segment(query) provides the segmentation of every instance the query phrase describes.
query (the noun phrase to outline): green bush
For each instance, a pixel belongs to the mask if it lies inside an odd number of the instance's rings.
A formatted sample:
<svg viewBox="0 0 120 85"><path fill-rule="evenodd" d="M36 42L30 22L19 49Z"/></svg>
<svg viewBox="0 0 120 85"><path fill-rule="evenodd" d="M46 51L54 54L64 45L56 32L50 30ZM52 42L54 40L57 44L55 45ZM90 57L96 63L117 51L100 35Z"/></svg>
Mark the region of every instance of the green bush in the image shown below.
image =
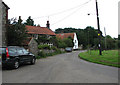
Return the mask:
<svg viewBox="0 0 120 85"><path fill-rule="evenodd" d="M63 52L59 49L57 49L56 52L58 54L62 53Z"/></svg>
<svg viewBox="0 0 120 85"><path fill-rule="evenodd" d="M47 57L36 56L36 59L46 58Z"/></svg>
<svg viewBox="0 0 120 85"><path fill-rule="evenodd" d="M56 51L57 50L59 49L54 46L52 46L51 49Z"/></svg>
<svg viewBox="0 0 120 85"><path fill-rule="evenodd" d="M37 59L44 58L48 57L46 56L51 56L63 53L65 53L61 51L61 50L54 46L50 47L49 45L39 45L38 48L41 49L45 49L54 50L54 52L52 53L46 53L43 51L38 52L38 54Z"/></svg>
<svg viewBox="0 0 120 85"><path fill-rule="evenodd" d="M50 50L51 49L49 45L45 44L46 45L38 45L38 48L41 49L49 49Z"/></svg>
<svg viewBox="0 0 120 85"><path fill-rule="evenodd" d="M38 52L38 56L42 57L46 57L46 54L42 51L40 52Z"/></svg>
<svg viewBox="0 0 120 85"><path fill-rule="evenodd" d="M57 54L62 53L60 49L56 48L57 47L53 46L50 48L56 51L53 53Z"/></svg>

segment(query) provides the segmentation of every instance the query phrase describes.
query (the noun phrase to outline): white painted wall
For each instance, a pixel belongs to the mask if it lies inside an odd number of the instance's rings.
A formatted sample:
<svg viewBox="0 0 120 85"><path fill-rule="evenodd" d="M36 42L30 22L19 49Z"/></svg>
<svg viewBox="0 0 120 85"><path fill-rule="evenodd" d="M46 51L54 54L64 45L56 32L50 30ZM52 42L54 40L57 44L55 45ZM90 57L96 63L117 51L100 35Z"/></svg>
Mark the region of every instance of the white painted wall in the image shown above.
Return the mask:
<svg viewBox="0 0 120 85"><path fill-rule="evenodd" d="M74 33L74 37L73 42L74 44L73 49L78 49L78 41L76 33Z"/></svg>

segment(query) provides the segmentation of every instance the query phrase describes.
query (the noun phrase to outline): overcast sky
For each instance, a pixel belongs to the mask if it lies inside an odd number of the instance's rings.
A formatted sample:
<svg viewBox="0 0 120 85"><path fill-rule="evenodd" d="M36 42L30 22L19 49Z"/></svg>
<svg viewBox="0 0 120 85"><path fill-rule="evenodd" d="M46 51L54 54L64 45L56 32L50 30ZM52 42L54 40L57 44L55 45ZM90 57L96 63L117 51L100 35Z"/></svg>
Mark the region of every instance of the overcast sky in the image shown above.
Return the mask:
<svg viewBox="0 0 120 85"><path fill-rule="evenodd" d="M50 22L50 26L51 30L55 31L55 29L60 28L71 27L75 28L79 28L83 29L87 27L87 26L91 26L97 29L97 25L95 0L2 0L10 7L9 14L9 19L14 17L18 18L20 15L24 21L30 16L34 19L35 23L36 24L40 24L40 26L45 27L46 25L47 20L51 21ZM114 37L118 37L118 1L120 1L120 0L98 0L99 15L100 21L100 28L104 36L104 26L106 29L106 34L111 36ZM89 16L86 14L90 13L90 15Z"/></svg>

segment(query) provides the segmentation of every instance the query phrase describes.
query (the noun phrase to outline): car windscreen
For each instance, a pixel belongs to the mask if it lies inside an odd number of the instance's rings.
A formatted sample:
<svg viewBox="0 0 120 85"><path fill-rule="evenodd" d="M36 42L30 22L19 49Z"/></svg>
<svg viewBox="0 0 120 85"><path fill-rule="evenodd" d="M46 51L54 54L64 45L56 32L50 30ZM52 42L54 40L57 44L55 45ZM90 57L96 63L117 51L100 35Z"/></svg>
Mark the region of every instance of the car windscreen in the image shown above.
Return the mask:
<svg viewBox="0 0 120 85"><path fill-rule="evenodd" d="M6 52L6 48L0 48L0 54L5 54Z"/></svg>
<svg viewBox="0 0 120 85"><path fill-rule="evenodd" d="M24 53L24 54L28 54L30 52L26 51L28 50L22 49Z"/></svg>

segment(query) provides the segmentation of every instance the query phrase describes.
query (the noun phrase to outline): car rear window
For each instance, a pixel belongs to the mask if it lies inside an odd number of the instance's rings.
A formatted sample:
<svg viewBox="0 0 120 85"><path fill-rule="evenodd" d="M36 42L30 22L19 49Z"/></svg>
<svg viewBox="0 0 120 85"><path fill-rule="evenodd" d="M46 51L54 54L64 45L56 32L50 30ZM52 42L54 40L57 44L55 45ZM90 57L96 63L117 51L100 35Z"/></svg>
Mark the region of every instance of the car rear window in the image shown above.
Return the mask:
<svg viewBox="0 0 120 85"><path fill-rule="evenodd" d="M10 55L16 54L17 50L16 52L16 48L8 48L8 51Z"/></svg>
<svg viewBox="0 0 120 85"><path fill-rule="evenodd" d="M5 54L6 52L6 48L0 48L0 54Z"/></svg>

